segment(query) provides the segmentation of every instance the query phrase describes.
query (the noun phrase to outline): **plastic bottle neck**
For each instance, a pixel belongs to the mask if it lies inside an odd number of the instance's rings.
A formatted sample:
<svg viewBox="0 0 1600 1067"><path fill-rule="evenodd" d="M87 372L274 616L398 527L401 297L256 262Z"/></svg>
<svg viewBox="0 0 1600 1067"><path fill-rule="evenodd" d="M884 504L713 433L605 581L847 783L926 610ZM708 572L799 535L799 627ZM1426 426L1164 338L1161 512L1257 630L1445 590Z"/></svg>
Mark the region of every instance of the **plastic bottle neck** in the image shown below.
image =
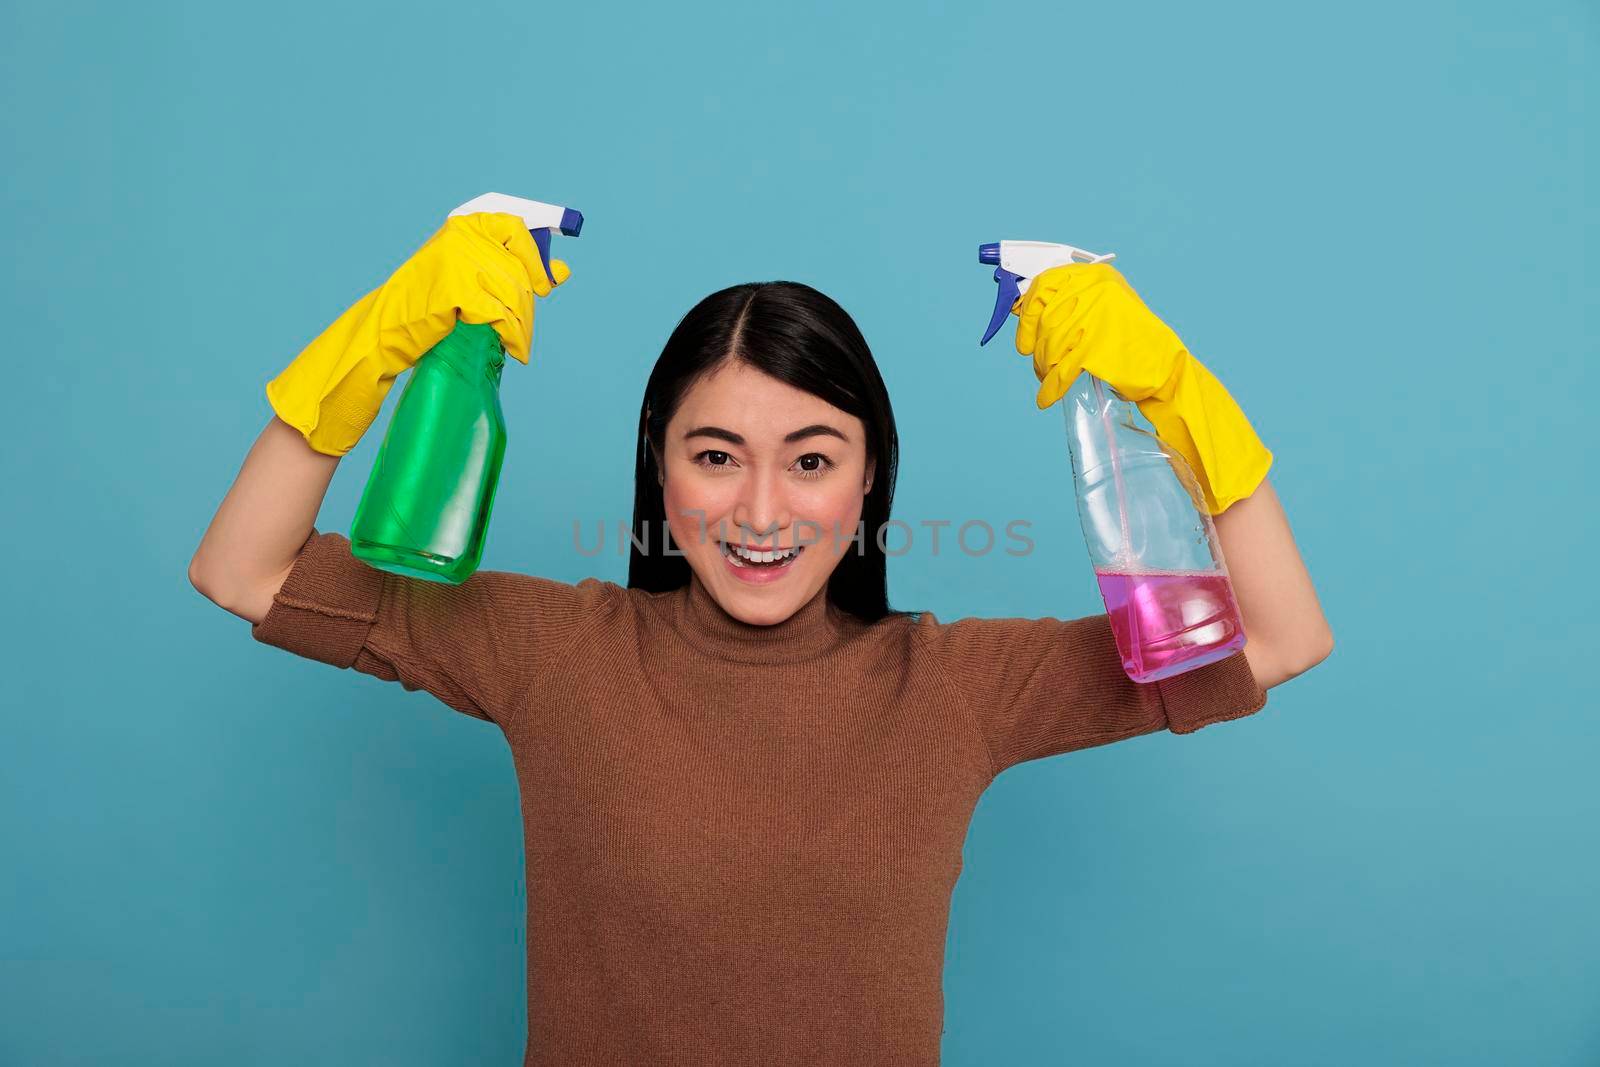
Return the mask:
<svg viewBox="0 0 1600 1067"><path fill-rule="evenodd" d="M499 336L491 325L458 322L453 331L434 347L433 353L456 367L463 376L484 376L498 386L506 357Z"/></svg>

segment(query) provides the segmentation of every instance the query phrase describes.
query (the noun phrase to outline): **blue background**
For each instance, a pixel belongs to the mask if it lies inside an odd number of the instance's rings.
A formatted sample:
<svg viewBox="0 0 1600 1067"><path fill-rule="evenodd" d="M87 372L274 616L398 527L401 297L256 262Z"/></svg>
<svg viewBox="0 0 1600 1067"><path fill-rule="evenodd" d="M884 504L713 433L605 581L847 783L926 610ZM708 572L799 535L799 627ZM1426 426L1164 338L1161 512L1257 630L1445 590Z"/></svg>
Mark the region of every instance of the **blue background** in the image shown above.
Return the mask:
<svg viewBox="0 0 1600 1067"><path fill-rule="evenodd" d="M261 388L315 333L418 246L451 206L490 188L578 206L589 220L580 242L560 242L575 277L539 310L533 366L508 365L503 397L512 434L485 567L625 581L625 559L574 551L571 519L627 518L635 418L646 373L678 317L703 295L737 281L788 277L819 286L858 318L891 387L904 448L897 516L1032 520L1039 550L1026 558L912 551L890 571L894 606L959 615L1082 615L1101 611L1084 557L1059 414L1034 410L1031 369L1003 338L978 350L994 287L973 253L979 241L1034 237L1117 251L1126 276L1228 386L1277 457L1272 476L1339 642L1329 661L1275 690L1264 714L1187 737L1158 735L1017 767L993 784L975 814L953 911L946 970L946 1063L1600 1063L1600 939L1592 487L1595 211L1584 136L1594 120L1596 8L1578 4L1107 5L697 6L385 5L23 5L0 7L7 387L1 392L10 532L0 775L0 1061L9 1064L514 1064L524 1037L522 861L516 783L502 736L428 697L266 648L187 584L188 559L269 413ZM346 532L377 441L371 434L338 471L318 527Z"/></svg>

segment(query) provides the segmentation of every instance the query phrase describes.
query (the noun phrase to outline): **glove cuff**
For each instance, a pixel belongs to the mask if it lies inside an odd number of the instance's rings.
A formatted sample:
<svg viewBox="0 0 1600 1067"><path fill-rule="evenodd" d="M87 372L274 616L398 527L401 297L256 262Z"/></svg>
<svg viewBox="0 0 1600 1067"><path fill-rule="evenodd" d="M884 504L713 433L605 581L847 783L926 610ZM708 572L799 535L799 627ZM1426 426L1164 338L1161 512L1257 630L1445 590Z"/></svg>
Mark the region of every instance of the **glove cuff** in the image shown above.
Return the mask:
<svg viewBox="0 0 1600 1067"><path fill-rule="evenodd" d="M1185 457L1198 481L1209 513L1215 517L1239 500L1251 496L1266 476L1275 457L1260 440L1241 409L1218 379L1202 363L1185 350L1178 369L1160 393L1139 404L1162 439Z"/></svg>
<svg viewBox="0 0 1600 1067"><path fill-rule="evenodd" d="M305 402L313 394L287 372L267 384L266 394L270 404L280 419L300 432L311 448L326 455L343 456L351 450L374 421L393 382L389 379L362 381L358 374L352 374L316 402Z"/></svg>
<svg viewBox="0 0 1600 1067"><path fill-rule="evenodd" d="M298 430L315 451L341 457L351 449L374 420L397 373L405 368L403 360L385 359L376 325L378 305L385 291L380 287L351 307L317 337L266 387L267 397L278 417Z"/></svg>

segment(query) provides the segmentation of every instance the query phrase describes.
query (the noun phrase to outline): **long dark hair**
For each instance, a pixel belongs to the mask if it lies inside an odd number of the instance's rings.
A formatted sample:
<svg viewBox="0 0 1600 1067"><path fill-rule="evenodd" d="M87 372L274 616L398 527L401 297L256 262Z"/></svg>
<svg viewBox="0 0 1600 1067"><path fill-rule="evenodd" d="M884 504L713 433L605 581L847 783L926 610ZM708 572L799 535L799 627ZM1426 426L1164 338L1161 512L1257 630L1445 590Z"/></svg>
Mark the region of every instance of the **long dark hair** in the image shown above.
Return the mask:
<svg viewBox="0 0 1600 1067"><path fill-rule="evenodd" d="M887 597L886 559L880 540L890 516L898 461L898 437L888 393L867 343L853 320L834 300L810 286L788 280L736 285L711 294L689 311L672 332L649 377L640 413L636 458L635 495L628 586L658 593L686 586L692 574L686 559L655 542L670 541L658 457L664 449L666 428L690 386L728 360L738 360L778 380L809 393L860 419L865 427L868 464L876 464L871 488L863 502L861 538L846 550L829 579L826 596L833 605L865 621L874 623L892 614Z"/></svg>

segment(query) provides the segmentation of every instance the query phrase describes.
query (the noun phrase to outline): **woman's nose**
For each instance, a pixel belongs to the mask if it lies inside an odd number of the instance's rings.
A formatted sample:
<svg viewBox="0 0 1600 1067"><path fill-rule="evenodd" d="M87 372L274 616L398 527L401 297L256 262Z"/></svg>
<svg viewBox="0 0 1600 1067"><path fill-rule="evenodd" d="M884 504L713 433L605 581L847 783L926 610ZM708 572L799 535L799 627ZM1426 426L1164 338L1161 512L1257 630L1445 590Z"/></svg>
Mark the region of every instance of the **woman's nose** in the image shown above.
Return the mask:
<svg viewBox="0 0 1600 1067"><path fill-rule="evenodd" d="M743 481L733 518L742 535L753 540L775 539L780 532L788 527L790 519L786 490L781 480L781 472L758 472Z"/></svg>

